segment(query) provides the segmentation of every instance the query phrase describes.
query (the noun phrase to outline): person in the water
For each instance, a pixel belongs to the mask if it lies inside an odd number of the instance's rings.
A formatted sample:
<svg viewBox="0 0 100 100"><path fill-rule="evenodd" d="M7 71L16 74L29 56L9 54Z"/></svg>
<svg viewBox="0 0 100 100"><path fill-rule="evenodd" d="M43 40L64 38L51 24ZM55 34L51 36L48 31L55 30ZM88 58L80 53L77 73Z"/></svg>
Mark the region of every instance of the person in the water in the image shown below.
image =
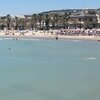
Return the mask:
<svg viewBox="0 0 100 100"><path fill-rule="evenodd" d="M58 37L56 35L55 39L58 40Z"/></svg>
<svg viewBox="0 0 100 100"><path fill-rule="evenodd" d="M11 50L11 48L8 49Z"/></svg>

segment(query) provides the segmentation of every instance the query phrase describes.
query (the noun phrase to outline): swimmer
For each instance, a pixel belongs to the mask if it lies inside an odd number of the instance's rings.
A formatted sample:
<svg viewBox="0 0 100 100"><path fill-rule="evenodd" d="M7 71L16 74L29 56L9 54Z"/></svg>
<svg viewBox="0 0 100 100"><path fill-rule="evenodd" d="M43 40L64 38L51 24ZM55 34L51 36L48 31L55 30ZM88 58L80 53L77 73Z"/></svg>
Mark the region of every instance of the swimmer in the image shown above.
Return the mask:
<svg viewBox="0 0 100 100"><path fill-rule="evenodd" d="M58 40L58 37L56 35L55 39Z"/></svg>
<svg viewBox="0 0 100 100"><path fill-rule="evenodd" d="M8 49L11 50L11 48Z"/></svg>

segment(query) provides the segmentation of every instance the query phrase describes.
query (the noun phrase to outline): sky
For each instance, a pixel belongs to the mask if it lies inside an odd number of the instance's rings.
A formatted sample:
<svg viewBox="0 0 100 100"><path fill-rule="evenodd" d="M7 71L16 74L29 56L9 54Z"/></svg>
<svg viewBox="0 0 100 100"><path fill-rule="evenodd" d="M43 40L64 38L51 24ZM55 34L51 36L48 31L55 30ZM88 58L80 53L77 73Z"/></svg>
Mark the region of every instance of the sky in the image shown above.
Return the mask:
<svg viewBox="0 0 100 100"><path fill-rule="evenodd" d="M52 10L66 9L83 8L81 9L90 8L100 8L100 0L1 0L0 3L0 15L5 15L9 14L14 15L19 15L30 14L42 12Z"/></svg>

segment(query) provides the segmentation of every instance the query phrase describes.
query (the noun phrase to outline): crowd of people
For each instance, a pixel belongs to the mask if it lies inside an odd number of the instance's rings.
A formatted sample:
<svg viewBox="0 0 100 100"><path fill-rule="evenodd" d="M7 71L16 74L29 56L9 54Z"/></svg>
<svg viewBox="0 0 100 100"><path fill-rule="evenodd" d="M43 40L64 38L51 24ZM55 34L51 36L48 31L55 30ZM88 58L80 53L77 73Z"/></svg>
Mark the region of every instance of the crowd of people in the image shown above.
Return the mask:
<svg viewBox="0 0 100 100"><path fill-rule="evenodd" d="M10 31L12 30L6 31L0 31L0 35L2 33L4 35L56 35L71 36L100 36L100 29L80 29L76 28L78 29L64 29L50 30L46 31L48 30L16 30Z"/></svg>
<svg viewBox="0 0 100 100"><path fill-rule="evenodd" d="M68 36L66 35L75 36L79 36L77 35L86 36L100 36L100 29L59 29L61 30L56 30L56 34L59 35L65 35Z"/></svg>

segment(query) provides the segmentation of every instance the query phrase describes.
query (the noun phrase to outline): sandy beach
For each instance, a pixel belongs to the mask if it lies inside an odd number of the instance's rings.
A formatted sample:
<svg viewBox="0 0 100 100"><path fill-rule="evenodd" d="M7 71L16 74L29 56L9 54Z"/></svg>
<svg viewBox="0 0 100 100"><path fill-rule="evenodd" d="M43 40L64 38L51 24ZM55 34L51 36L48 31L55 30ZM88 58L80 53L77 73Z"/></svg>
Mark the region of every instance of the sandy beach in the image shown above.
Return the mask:
<svg viewBox="0 0 100 100"><path fill-rule="evenodd" d="M55 30L54 32L53 30L53 35L52 32L39 31L35 32L37 31L0 31L0 38L17 38L15 39L25 38L32 39L32 38L47 39L56 39L54 38L58 37L58 39L67 39L65 40L70 39L76 40L74 39L81 40L100 40L100 36L96 36L92 35L88 36L89 35L66 35L56 34Z"/></svg>

